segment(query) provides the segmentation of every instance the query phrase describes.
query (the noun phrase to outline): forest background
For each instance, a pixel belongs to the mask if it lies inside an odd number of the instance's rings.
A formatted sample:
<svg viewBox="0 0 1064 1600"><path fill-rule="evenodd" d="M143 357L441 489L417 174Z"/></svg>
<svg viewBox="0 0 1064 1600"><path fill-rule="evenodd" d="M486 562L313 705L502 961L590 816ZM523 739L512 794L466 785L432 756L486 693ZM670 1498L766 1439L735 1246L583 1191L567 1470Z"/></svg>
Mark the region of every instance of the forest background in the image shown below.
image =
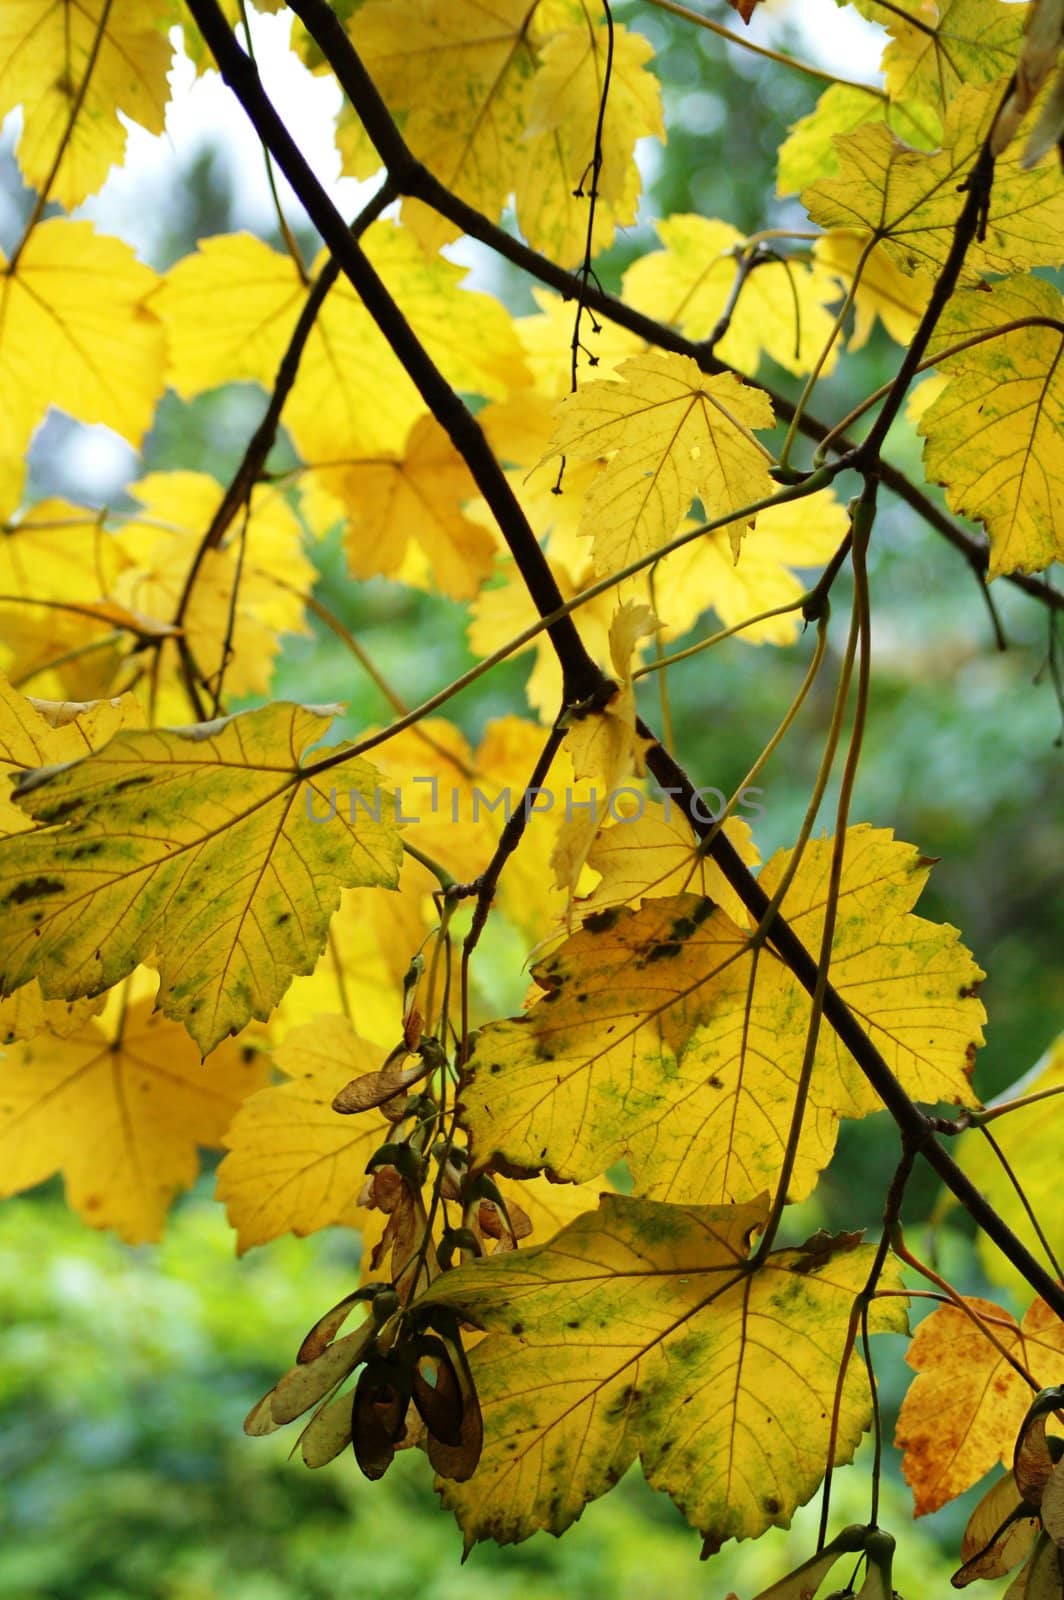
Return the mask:
<svg viewBox="0 0 1064 1600"><path fill-rule="evenodd" d="M58 1181L0 1210L0 1600L331 1600L334 1595L597 1600L705 1594L697 1537L665 1498L648 1492L635 1471L559 1542L542 1533L514 1551L481 1546L459 1570L460 1533L438 1510L423 1464L406 1454L383 1484L369 1485L341 1461L313 1475L286 1459L288 1444L252 1445L239 1430L248 1405L290 1360L293 1333L349 1286L352 1241L338 1232L275 1243L236 1262L209 1172L172 1214L164 1244L132 1249L84 1229L64 1208ZM991 978L983 993L993 1021L979 1071L985 1098L1030 1067L1059 1027L1064 961L1057 705L1045 673L1044 619L1018 595L995 593L1012 647L996 652L983 598L955 554L897 505L884 508L869 562L876 593L876 703L852 810L941 858L919 908L925 918L955 922ZM641 222L597 266L606 289L647 245L654 216L699 210L753 231L796 215L772 196L773 163L785 130L814 106L822 84L693 32L666 14L617 5L617 15L650 35L665 93L669 143L649 164ZM424 681L447 682L471 663L460 609L445 600L381 580L350 584L336 539L318 547L319 597L354 631L400 694L415 700ZM787 696L788 667L764 650L722 652L710 671L677 679L672 702L677 749L712 751L709 780L727 792L750 759L743 716L770 718ZM141 473L189 462L225 481L259 412L255 393L237 384L181 408L164 406L145 447ZM193 248L196 239L238 227L247 210L224 160L207 146L190 155L175 147L165 215L146 254L161 269ZM389 708L325 628L285 641L272 687L275 697L348 704L338 736L384 720ZM795 742L767 782L759 838L763 856L793 837L814 774L830 706L814 706L807 747ZM810 1225L845 1226L845 1193L859 1180L884 1190L895 1155L876 1118L845 1125L832 1175L840 1207L821 1186ZM928 1595L944 1587L973 1495L907 1534L895 1578L901 1591ZM810 1517L800 1512L794 1527L715 1558L713 1584L750 1594L808 1553ZM90 431L53 416L34 446L31 498L67 491L80 474ZM521 704L528 657L515 659L463 697L454 718L474 742L490 719ZM14 127L4 134L0 246L16 240L31 204L10 155ZM488 950L481 980L500 1016L519 1006L524 985L505 949ZM862 393L889 378L897 352L878 327L863 356ZM798 36L783 12L761 22L761 38L816 60L817 36ZM889 1419L908 1382L900 1351L881 1373ZM920 443L902 423L892 437L893 458L919 476ZM908 1520L908 1496L894 1462L883 1516ZM531 308L516 280L501 284L515 312ZM836 24L833 5L807 8L826 33ZM793 396L795 380L776 370L772 382ZM971 1293L986 1288L971 1267L963 1284ZM119 190L118 206L152 202ZM848 1473L835 1491L845 1518ZM116 504L117 478L100 495Z"/></svg>

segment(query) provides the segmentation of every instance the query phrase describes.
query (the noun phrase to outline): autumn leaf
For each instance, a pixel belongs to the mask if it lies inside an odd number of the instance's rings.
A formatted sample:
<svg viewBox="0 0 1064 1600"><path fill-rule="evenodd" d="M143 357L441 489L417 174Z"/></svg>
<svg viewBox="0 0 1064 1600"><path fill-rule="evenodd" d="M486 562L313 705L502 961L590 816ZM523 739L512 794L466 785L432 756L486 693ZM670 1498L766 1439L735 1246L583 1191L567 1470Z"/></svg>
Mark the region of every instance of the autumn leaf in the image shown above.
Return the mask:
<svg viewBox="0 0 1064 1600"><path fill-rule="evenodd" d="M292 260L249 235L237 234L202 240L197 252L172 267L152 304L167 326L170 338L169 382L186 398L224 382L248 378L272 389L280 361L308 294ZM399 450L425 404L349 282L341 278L329 293L310 334L282 417L303 459L312 464L352 459L371 451ZM441 257L426 258L408 231L384 220L368 229L361 242L371 263L385 278L398 305L448 380L460 389L500 398L521 374L521 357L510 318L500 303L483 294L459 288L466 271Z"/></svg>
<svg viewBox="0 0 1064 1600"><path fill-rule="evenodd" d="M715 901L738 926L745 926L748 920L744 907L710 856L698 850L696 837L687 817L670 801L665 805L644 802L634 814L599 831L588 855L588 865L601 875L599 884L579 905L583 915L622 904L636 905L644 896L662 898L688 892ZM745 863L756 866L760 858L748 822L732 816L724 825L724 832Z"/></svg>
<svg viewBox="0 0 1064 1600"><path fill-rule="evenodd" d="M0 1194L12 1195L62 1171L70 1203L92 1227L112 1228L133 1245L159 1238L167 1209L176 1193L191 1186L198 1173L197 1146L216 1147L243 1099L261 1086L267 1069L260 1051L228 1040L203 1061L183 1028L154 1011L150 999L131 1004L118 1021L90 1020L65 1039L44 1035L7 1049L0 1064Z"/></svg>
<svg viewBox="0 0 1064 1600"><path fill-rule="evenodd" d="M164 388L164 339L161 324L144 304L158 280L123 241L97 234L91 223L54 218L35 227L15 260L3 262L0 281L0 512L13 510L21 493L25 456L32 434L51 405L85 423L104 423L138 447Z"/></svg>
<svg viewBox="0 0 1064 1600"><path fill-rule="evenodd" d="M195 559L197 567L182 617L183 637L207 691L236 696L267 693L283 633L306 633L302 594L313 586L314 568L304 553L302 527L278 490L258 487L221 547L199 552L201 541L222 500L223 486L203 473L153 473L128 486L142 509L127 520L114 539L128 563L113 585L113 594L141 616L163 620L177 616ZM154 672L155 720L185 722L189 714L175 641L163 645Z"/></svg>
<svg viewBox="0 0 1064 1600"><path fill-rule="evenodd" d="M777 159L777 193L781 197L798 192L819 179L831 176L839 169L835 141L839 135L850 134L870 123L883 122L886 109L883 93L870 87L867 91L851 84L832 84L822 94L814 110L794 124L779 148Z"/></svg>
<svg viewBox="0 0 1064 1600"><path fill-rule="evenodd" d="M745 1201L772 1183L786 1143L803 1052L808 1001L782 963L764 948L753 958L746 932L706 899L688 894L646 900L638 912L613 908L594 913L558 951L532 969L543 996L521 1017L489 1024L480 1030L462 1105L478 1151L582 1181L624 1158L638 1193L683 1204ZM924 922L909 911L928 871L914 850L880 831L858 826L848 834L831 969L832 981L912 1095L970 1103L970 1056L983 1014L978 1001L957 994L970 989L979 972L952 930ZM792 1200L806 1195L832 1154L840 1115L865 1116L879 1104L830 1028L822 1031L790 1192ZM823 840L808 845L782 910L806 945L818 948L831 846ZM771 895L789 861L782 851L765 866L760 881Z"/></svg>
<svg viewBox="0 0 1064 1600"><path fill-rule="evenodd" d="M946 261L963 200L957 188L966 179L994 119L1000 99L999 85L961 87L948 106L940 150L930 155L908 148L880 122L838 139L839 175L816 182L803 192L802 199L814 221L824 227L861 228L882 240L891 259L907 273L920 268L936 274ZM1064 197L1058 173L1047 167L1025 172L1016 153L996 161L985 242L973 244L966 256L961 280L971 282L984 272L1005 273L1057 262L1057 239L1064 224Z"/></svg>
<svg viewBox="0 0 1064 1600"><path fill-rule="evenodd" d="M597 777L602 783L606 794L612 793L629 775L641 776L644 770L643 753L651 742L637 733L635 693L631 675L639 641L657 631L657 621L649 607L627 602L617 609L611 622L609 637L611 663L618 680L614 693L602 711L575 718L567 730L566 741L576 779Z"/></svg>
<svg viewBox="0 0 1064 1600"><path fill-rule="evenodd" d="M48 195L70 209L101 186L111 167L124 157L127 135L119 114L161 135L168 96L167 74L173 52L166 36L171 10L165 0L6 0L0 11L0 121L18 104L24 107L24 124L15 151L26 184L41 190L49 178Z"/></svg>
<svg viewBox="0 0 1064 1600"><path fill-rule="evenodd" d="M350 34L392 112L406 113L405 138L416 155L430 163L439 179L485 214L497 219L511 187L513 167L524 135L527 88L535 68L534 48L528 36L528 0L494 0L488 11L471 0L415 0L398 13L389 0L368 0L354 17ZM456 231L419 208L414 214L427 247L436 248Z"/></svg>
<svg viewBox="0 0 1064 1600"><path fill-rule="evenodd" d="M722 528L691 541L663 559L655 570L654 593L666 638L685 634L710 606L725 627L742 627L737 637L749 645L794 643L803 624L797 603L807 589L793 570L823 567L846 537L849 524L848 512L828 489L803 498L766 507L747 524ZM794 610L751 623L753 617L789 605Z"/></svg>
<svg viewBox="0 0 1064 1600"><path fill-rule="evenodd" d="M332 1109L335 1096L351 1078L381 1066L381 1048L359 1038L345 1017L325 1014L289 1033L271 1059L288 1081L261 1090L245 1100L224 1137L228 1153L218 1169L216 1197L226 1204L228 1219L236 1231L239 1254L289 1231L301 1236L333 1224L362 1229L371 1216L359 1202L368 1160L388 1138L389 1125L378 1112L344 1117Z"/></svg>
<svg viewBox="0 0 1064 1600"><path fill-rule="evenodd" d="M973 85L997 84L1012 72L1020 46L1025 11L1001 0L940 0L932 27L924 16L912 15L871 0L861 9L886 27L891 37L882 58L887 90L893 102L908 106L929 108L941 115L961 88Z"/></svg>
<svg viewBox="0 0 1064 1600"><path fill-rule="evenodd" d="M576 780L568 753L563 746L552 763L548 783L551 806L546 810L546 797L539 797L530 808L529 819L522 838L521 847L507 862L499 884L498 904L510 922L526 937L529 947L556 933L565 912L565 895L555 887L551 864L559 825L575 806L589 799L589 784ZM510 715L489 723L476 753L477 784L495 798L509 792L516 810L543 747L547 730L526 719Z"/></svg>
<svg viewBox="0 0 1064 1600"><path fill-rule="evenodd" d="M328 782L300 762L300 753L327 731L329 716L281 703L187 730L124 731L87 759L23 777L16 796L40 827L0 843L0 971L5 994L35 976L47 997L91 995L119 981L142 959L151 959L160 972L159 1005L167 1015L184 1022L204 1053L254 1017L266 1018L296 972L309 971L320 952L341 888L361 884L395 884L400 850L389 801L375 794L375 769L355 759L341 768L349 794L357 792L362 804L340 802L331 818Z"/></svg>
<svg viewBox="0 0 1064 1600"><path fill-rule="evenodd" d="M314 466L302 494L311 526L323 526L343 515L348 569L355 578L400 575L411 539L416 540L427 562L435 588L455 599L471 599L490 572L497 542L490 532L464 514L463 505L479 493L463 460L438 422L427 414L414 421L401 453L378 455Z"/></svg>
<svg viewBox="0 0 1064 1600"><path fill-rule="evenodd" d="M649 136L663 137L660 85L646 66L654 52L649 40L621 25L614 25L610 44L605 26L588 27L587 17L573 7L575 26L553 34L539 50L537 69L527 95L523 148L514 179L517 221L528 242L564 265L576 265L589 246L595 253L611 245L617 229L635 224L642 180L634 156L637 140ZM593 217L589 217L591 186L596 194ZM597 173L593 170L597 141L601 159Z"/></svg>
<svg viewBox="0 0 1064 1600"><path fill-rule="evenodd" d="M16 693L0 673L0 834L7 836L29 830L32 821L8 799L7 783L41 766L79 758L104 745L120 728L141 726L144 717L134 697L77 705L32 701ZM44 999L35 979L0 1001L0 1044L30 1038L43 1030L63 1036L82 1026L101 1007L98 999Z"/></svg>
<svg viewBox="0 0 1064 1600"><path fill-rule="evenodd" d="M1047 1241L1053 1270L1064 1255L1064 1215L1059 1204L1059 1151L1064 1122L1064 1035L1059 1036L1033 1068L990 1103L994 1106L1031 1096L1035 1099L993 1119L989 1129L1007 1167L982 1133L974 1130L962 1135L957 1155L958 1163L996 1211L1038 1260L1045 1260ZM1025 1280L998 1249L982 1238L977 1245L983 1269L993 1282L1005 1284L1021 1295L1029 1293ZM1023 1195L1018 1194L1008 1172L1020 1173ZM1028 1205L1039 1222L1041 1233L1033 1226Z"/></svg>
<svg viewBox="0 0 1064 1600"><path fill-rule="evenodd" d="M724 362L754 376L763 352L793 374L807 373L823 352L835 321L825 307L839 297L836 285L825 271L796 260L764 256L749 272L724 334L714 343L714 354ZM724 222L680 213L655 224L664 249L640 257L624 275L624 296L628 302L665 322L679 327L688 339L710 339L730 301L744 241L741 232ZM831 372L837 355L833 348L821 370Z"/></svg>
<svg viewBox="0 0 1064 1600"><path fill-rule="evenodd" d="M585 1504L611 1488L638 1456L649 1483L668 1493L714 1551L728 1538L755 1537L770 1525L787 1525L794 1510L815 1491L830 1456L829 1427L850 1307L868 1272L873 1247L821 1237L796 1250L773 1252L756 1271L747 1267L747 1243L766 1218L763 1202L733 1209L683 1208L606 1195L596 1211L574 1220L553 1242L472 1264L438 1279L421 1303L446 1304L491 1333L469 1355L485 1423L484 1452L471 1487L440 1484L445 1503L456 1511L468 1547L484 1537L516 1543L542 1527L559 1534L580 1516ZM835 1460L848 1460L870 1415L863 1373L852 1362L843 1388ZM871 1323L876 1331L905 1329L901 1301L875 1301Z"/></svg>
<svg viewBox="0 0 1064 1600"><path fill-rule="evenodd" d="M588 193L607 59L607 30L596 17L590 27L580 5L557 5L546 29L526 0L494 0L488 9L474 0L416 0L399 13L385 0L369 0L352 20L352 37L393 111L406 114L404 134L412 149L447 186L495 221L513 191L520 228L530 243L567 266L582 258L588 235ZM646 40L617 24L613 30L613 61L602 129L602 156L592 248L598 250L611 243L616 227L634 222L640 184L632 152L640 135L662 135L659 85L645 67L652 50ZM431 251L457 232L437 214L407 202L403 217Z"/></svg>
<svg viewBox="0 0 1064 1600"><path fill-rule="evenodd" d="M293 1029L321 1015L342 1010L351 1016L359 1036L390 1051L399 1036L402 1014L402 983L413 956L432 927L420 892L409 892L404 883L410 863L405 862L398 892L367 897L358 889L343 890L339 909L330 923L327 944L312 973L295 977L271 1018L271 1028L278 1033Z"/></svg>
<svg viewBox="0 0 1064 1600"><path fill-rule="evenodd" d="M574 778L594 780L588 807L575 816L566 815L552 859L556 883L571 895L575 893L597 831L608 813L613 815L620 795L639 793L625 787L628 778L644 776L646 752L653 742L638 732L636 703L632 674L640 641L658 630L657 620L648 606L626 600L616 611L610 626L609 639L611 662L617 681L609 700L600 708L572 718L566 733L566 747L572 761Z"/></svg>
<svg viewBox="0 0 1064 1600"><path fill-rule="evenodd" d="M774 493L764 448L751 431L773 426L772 406L765 395L730 374L707 377L690 357L666 354L632 357L618 369L618 379L582 384L577 393L561 402L559 422L552 440L552 452L582 459L611 458L586 497L580 526L593 535L595 566L603 573L614 572L670 540L695 496L702 499L707 516L713 518Z"/></svg>
<svg viewBox="0 0 1064 1600"><path fill-rule="evenodd" d="M926 437L924 456L928 477L944 484L951 508L985 524L990 540L989 579L1012 570L1037 571L1064 557L1064 461L1059 443L1064 422L1064 323L1061 292L1039 278L1027 277L998 284L987 293L961 292L952 298L936 330L936 348L941 351L976 334L991 337L939 363L949 382L920 419L920 432ZM1025 320L1028 325L1008 330L1006 324Z"/></svg>
<svg viewBox="0 0 1064 1600"><path fill-rule="evenodd" d="M836 229L821 237L814 246L815 258L828 272L835 273L849 286L857 279L854 301L854 326L849 341L850 351L864 348L877 317L897 344L908 345L932 289L932 280L921 271L905 275L889 257L882 243L873 244L869 251L869 236L852 230Z"/></svg>
<svg viewBox="0 0 1064 1600"><path fill-rule="evenodd" d="M1059 1377L1064 1345L1064 1324L1039 1298L1033 1302L1019 1325L1003 1308L978 1297L966 1297L962 1306L943 1305L919 1324L905 1358L916 1371L900 1411L894 1441L903 1452L902 1471L914 1494L914 1510L917 1517L935 1510L971 1487L996 1464L1011 1465L1016 1436L1031 1401L1031 1386L1011 1362L1017 1362L1040 1389Z"/></svg>
<svg viewBox="0 0 1064 1600"><path fill-rule="evenodd" d="M111 693L127 647L122 630L97 609L102 590L109 590L123 563L98 514L55 497L37 502L10 520L0 541L0 593L8 597L0 607L0 661L9 677L44 697L87 700Z"/></svg>
<svg viewBox="0 0 1064 1600"><path fill-rule="evenodd" d="M469 645L475 654L484 656L508 645L517 635L537 622L538 614L513 561L504 559L500 571L501 583L483 588L470 608ZM546 723L556 715L562 692L562 670L545 633L514 652L515 656L525 650L535 652L535 662L525 686L527 701ZM604 666L609 662L609 626L616 608L616 597L608 591L580 607L580 632L589 654ZM594 570L587 562L575 573L556 560L551 567L564 601L569 599L595 578Z"/></svg>

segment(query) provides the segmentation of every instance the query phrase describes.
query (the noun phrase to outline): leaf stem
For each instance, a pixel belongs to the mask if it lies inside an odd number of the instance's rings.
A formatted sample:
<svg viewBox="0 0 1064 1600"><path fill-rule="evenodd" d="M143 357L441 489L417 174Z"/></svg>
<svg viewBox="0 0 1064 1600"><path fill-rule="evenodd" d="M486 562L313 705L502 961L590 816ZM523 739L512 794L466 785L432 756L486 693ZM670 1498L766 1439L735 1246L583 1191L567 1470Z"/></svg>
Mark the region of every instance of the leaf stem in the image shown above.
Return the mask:
<svg viewBox="0 0 1064 1600"><path fill-rule="evenodd" d="M649 0L650 4L721 37L751 53L773 61L825 83L853 89L883 101L888 99L886 92L878 87L839 77L829 71L750 40L715 21L674 0Z"/></svg>

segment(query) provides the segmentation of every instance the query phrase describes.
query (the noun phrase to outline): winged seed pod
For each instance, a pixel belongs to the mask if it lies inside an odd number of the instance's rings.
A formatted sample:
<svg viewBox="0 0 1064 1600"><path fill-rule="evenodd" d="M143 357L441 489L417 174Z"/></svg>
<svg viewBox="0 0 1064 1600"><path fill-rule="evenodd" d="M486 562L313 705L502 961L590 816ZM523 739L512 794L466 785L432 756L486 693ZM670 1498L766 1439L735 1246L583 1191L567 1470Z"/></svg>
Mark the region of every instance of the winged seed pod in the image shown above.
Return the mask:
<svg viewBox="0 0 1064 1600"><path fill-rule="evenodd" d="M1005 1595L1005 1600L1064 1600L1064 1517L1060 1513L1064 1492L1061 1462L1064 1457L1064 1440L1046 1435L1046 1417L1064 1407L1064 1385L1041 1390L1028 1410L1017 1437L1012 1471L985 1494L970 1518L962 1544L963 1565L951 1578L952 1587L962 1588L978 1578L1004 1577L1026 1553L1028 1559Z"/></svg>
<svg viewBox="0 0 1064 1600"><path fill-rule="evenodd" d="M1014 84L994 123L990 139L992 153L997 157L1005 150L1057 62L1064 36L1064 0L1033 0L1027 18L1023 41L1016 67ZM1059 76L1022 159L1025 167L1033 166L1051 145L1058 142L1064 129L1060 114L1064 109L1064 91Z"/></svg>

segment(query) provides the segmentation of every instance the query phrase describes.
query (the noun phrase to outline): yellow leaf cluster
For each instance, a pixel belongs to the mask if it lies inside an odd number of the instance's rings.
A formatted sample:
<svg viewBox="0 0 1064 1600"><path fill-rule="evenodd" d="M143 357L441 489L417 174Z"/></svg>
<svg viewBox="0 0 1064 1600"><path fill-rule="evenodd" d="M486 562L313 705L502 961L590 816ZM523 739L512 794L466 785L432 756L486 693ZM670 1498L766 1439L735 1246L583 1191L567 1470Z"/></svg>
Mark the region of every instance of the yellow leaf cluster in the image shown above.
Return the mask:
<svg viewBox="0 0 1064 1600"><path fill-rule="evenodd" d="M608 34L600 17L590 22L581 4L528 4L526 0L493 0L487 8L477 0L414 0L399 10L387 0L370 0L351 18L351 37L392 110L405 116L404 133L411 147L445 185L495 221L512 192L519 226L530 243L567 267L612 242L616 227L634 223L641 182L632 156L638 138L663 134L659 87L646 65L652 51L647 39L618 25L614 27L608 96L599 130L599 109L606 81ZM404 215L427 249L435 250L457 231L424 206L407 204ZM593 186L597 197L592 219L589 198Z"/></svg>

